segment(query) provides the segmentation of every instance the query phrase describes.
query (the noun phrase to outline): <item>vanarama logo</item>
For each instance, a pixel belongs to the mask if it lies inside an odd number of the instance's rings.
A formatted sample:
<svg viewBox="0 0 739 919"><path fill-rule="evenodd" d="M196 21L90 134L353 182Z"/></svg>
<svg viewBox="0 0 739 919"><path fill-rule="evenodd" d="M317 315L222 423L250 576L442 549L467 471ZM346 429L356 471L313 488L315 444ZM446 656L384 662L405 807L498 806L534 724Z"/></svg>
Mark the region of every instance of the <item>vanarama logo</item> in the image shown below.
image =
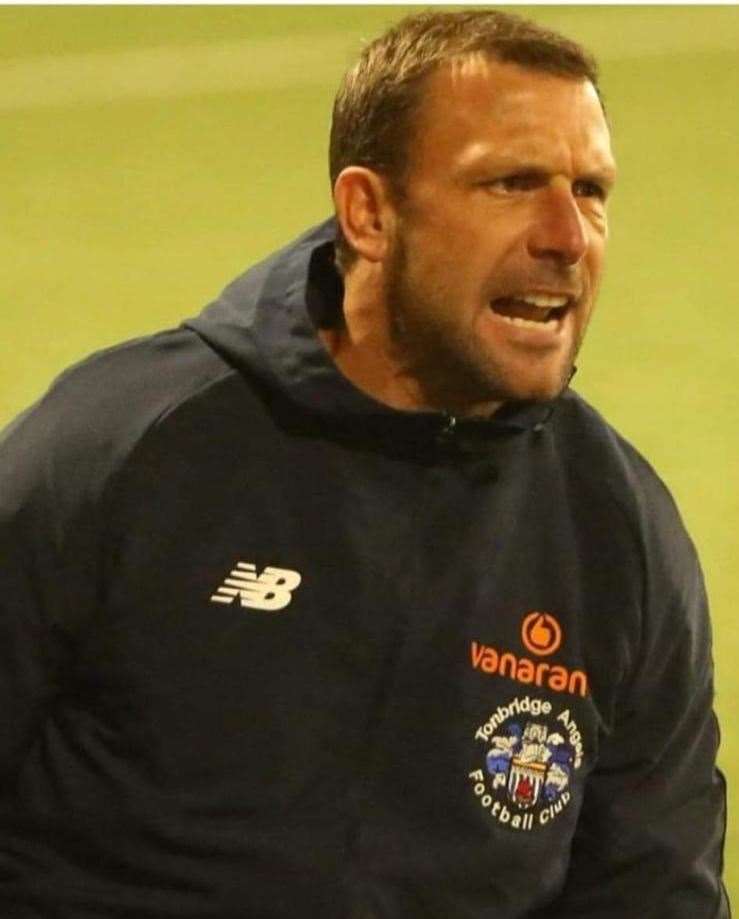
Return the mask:
<svg viewBox="0 0 739 919"><path fill-rule="evenodd" d="M545 687L554 691L585 697L588 693L588 678L585 671L578 669L571 670L565 666L519 655L509 650L500 650L492 646L471 641L471 662L473 667L487 674L501 676L523 684ZM548 613L534 611L526 615L522 621L521 638L523 646L532 654L540 658L554 653L561 647L564 637L561 626L555 617Z"/></svg>
<svg viewBox="0 0 739 919"><path fill-rule="evenodd" d="M556 619L551 614L534 611L526 616L522 625L522 640L527 650L538 656L544 656L552 654L560 647L562 640L562 630Z"/></svg>

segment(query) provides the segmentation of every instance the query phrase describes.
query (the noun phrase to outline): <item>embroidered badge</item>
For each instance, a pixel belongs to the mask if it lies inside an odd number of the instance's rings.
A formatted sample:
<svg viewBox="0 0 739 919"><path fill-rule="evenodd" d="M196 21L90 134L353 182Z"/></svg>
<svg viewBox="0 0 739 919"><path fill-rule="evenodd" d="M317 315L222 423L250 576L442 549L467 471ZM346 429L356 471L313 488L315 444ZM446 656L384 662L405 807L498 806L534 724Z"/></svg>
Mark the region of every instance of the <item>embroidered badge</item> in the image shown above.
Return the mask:
<svg viewBox="0 0 739 919"><path fill-rule="evenodd" d="M527 695L515 698L507 705L499 706L487 721L479 726L474 736L484 747L484 765L468 773L472 789L480 805L500 824L514 830L529 831L545 826L558 817L571 801L571 783L575 772L580 769L584 758L583 737L568 707L556 707L547 700Z"/></svg>

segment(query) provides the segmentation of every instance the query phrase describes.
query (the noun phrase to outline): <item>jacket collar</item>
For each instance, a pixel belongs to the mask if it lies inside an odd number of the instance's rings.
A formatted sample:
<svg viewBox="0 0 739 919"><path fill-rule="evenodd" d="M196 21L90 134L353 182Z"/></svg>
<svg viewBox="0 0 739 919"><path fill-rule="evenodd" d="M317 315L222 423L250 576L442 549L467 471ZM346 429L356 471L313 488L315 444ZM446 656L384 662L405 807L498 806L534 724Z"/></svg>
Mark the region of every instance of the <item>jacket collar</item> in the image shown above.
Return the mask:
<svg viewBox="0 0 739 919"><path fill-rule="evenodd" d="M277 386L292 401L317 414L354 418L365 425L372 418L372 425L428 431L449 428L449 416L433 411L401 411L384 405L358 389L340 373L316 333L318 328L331 326L340 318L344 287L333 260L336 223L333 218L305 232L301 237L236 279L198 317L185 323L235 364L250 372L255 372L271 387ZM453 425L460 434L540 429L553 413L556 402L522 402L506 404L489 419L460 420Z"/></svg>

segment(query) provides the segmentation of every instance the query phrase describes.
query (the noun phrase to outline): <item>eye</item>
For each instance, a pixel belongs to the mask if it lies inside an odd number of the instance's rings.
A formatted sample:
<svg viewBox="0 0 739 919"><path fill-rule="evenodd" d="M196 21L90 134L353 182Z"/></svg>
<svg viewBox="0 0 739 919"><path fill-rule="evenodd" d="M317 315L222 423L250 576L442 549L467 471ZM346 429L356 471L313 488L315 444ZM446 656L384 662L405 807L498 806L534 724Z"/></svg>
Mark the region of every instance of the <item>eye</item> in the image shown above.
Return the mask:
<svg viewBox="0 0 739 919"><path fill-rule="evenodd" d="M574 181L572 188L574 195L578 197L594 198L604 202L608 194L607 189L597 181L583 179Z"/></svg>
<svg viewBox="0 0 739 919"><path fill-rule="evenodd" d="M495 191L499 191L507 194L534 190L542 184L543 178L540 174L533 172L524 172L520 173L516 173L484 182L485 186Z"/></svg>

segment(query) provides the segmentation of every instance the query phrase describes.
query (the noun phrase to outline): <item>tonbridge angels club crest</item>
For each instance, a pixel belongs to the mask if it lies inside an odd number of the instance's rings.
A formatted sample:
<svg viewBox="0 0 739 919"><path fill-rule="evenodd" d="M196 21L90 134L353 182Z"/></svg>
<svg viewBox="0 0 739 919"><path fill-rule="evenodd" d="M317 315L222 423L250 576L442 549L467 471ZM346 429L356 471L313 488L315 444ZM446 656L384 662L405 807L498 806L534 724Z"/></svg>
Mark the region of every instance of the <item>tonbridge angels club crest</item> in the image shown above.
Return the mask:
<svg viewBox="0 0 739 919"><path fill-rule="evenodd" d="M522 808L532 807L538 803L542 790L546 783L549 770L548 763L552 755L552 748L547 743L548 727L542 723L528 722L519 741L512 746L517 752L511 756L508 768L507 790L511 801ZM496 752L494 747L487 757L494 769L498 766ZM563 743L557 736L553 743ZM519 732L514 732L513 737Z"/></svg>
<svg viewBox="0 0 739 919"><path fill-rule="evenodd" d="M539 826L545 826L557 817L570 802L573 777L582 764L584 754L582 737L570 710L553 711L552 702L525 696L513 699L508 705L500 706L476 732L475 738L485 745L483 764L469 773L474 793L482 806L500 823L514 830L530 831Z"/></svg>

